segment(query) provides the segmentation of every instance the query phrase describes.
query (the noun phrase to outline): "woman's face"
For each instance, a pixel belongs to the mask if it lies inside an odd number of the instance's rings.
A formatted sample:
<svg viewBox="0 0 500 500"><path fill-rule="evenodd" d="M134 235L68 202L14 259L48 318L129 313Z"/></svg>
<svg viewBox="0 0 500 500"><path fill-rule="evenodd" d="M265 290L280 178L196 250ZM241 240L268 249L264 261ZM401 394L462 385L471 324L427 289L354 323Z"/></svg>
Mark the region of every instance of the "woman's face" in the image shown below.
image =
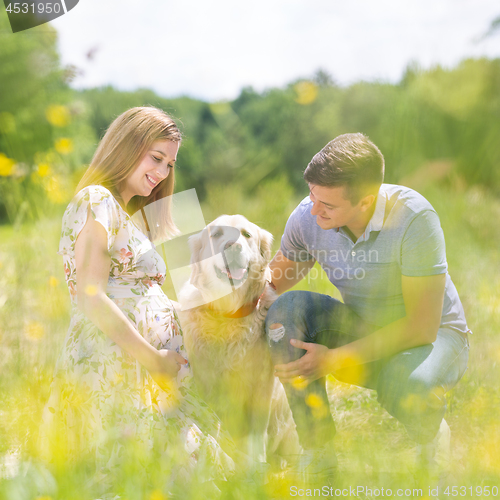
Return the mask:
<svg viewBox="0 0 500 500"><path fill-rule="evenodd" d="M143 157L137 167L124 182L121 188L120 193L126 206L133 196L149 196L156 185L168 176L175 163L180 143L166 140L155 141Z"/></svg>

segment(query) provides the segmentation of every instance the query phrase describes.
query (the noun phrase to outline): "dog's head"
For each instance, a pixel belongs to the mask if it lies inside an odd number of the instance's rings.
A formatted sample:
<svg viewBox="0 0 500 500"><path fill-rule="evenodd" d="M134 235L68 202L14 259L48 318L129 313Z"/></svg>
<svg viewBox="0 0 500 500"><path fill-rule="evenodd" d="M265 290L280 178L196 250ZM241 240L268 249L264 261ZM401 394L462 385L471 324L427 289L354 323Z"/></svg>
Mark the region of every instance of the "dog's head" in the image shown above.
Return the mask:
<svg viewBox="0 0 500 500"><path fill-rule="evenodd" d="M234 307L261 289L266 277L266 269L271 257L272 235L249 221L241 215L223 215L211 223L200 233L191 237L189 241L191 252L192 271L190 281L202 294L208 303L224 295L231 294Z"/></svg>

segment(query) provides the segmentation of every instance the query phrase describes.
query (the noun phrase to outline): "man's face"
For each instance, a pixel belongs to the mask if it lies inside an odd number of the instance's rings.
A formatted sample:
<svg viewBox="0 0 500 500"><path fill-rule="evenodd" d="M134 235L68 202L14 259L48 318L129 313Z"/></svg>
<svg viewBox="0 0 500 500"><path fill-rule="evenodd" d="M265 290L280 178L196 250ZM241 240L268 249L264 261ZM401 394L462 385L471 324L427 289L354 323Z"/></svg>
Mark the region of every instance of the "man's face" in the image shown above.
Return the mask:
<svg viewBox="0 0 500 500"><path fill-rule="evenodd" d="M322 229L326 230L344 226L356 226L363 213L359 203L353 206L350 201L346 198L346 186L330 187L319 186L309 183L310 198L313 203L311 210L311 214L316 216L316 222Z"/></svg>

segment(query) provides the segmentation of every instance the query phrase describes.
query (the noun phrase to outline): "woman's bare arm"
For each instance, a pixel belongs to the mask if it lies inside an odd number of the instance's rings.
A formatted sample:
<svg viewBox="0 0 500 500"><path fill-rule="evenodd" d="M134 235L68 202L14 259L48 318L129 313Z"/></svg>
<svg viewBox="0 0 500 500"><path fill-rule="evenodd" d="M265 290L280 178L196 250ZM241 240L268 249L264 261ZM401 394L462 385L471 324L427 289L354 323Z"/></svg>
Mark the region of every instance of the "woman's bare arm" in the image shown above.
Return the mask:
<svg viewBox="0 0 500 500"><path fill-rule="evenodd" d="M75 244L75 252L78 306L94 324L114 342L136 359L147 369L159 384L165 378L175 377L181 365L187 362L184 358L174 351L163 350L158 351L146 341L128 320L120 309L106 294L107 285L111 262L107 249L107 235L104 227L89 214L86 224L79 234Z"/></svg>

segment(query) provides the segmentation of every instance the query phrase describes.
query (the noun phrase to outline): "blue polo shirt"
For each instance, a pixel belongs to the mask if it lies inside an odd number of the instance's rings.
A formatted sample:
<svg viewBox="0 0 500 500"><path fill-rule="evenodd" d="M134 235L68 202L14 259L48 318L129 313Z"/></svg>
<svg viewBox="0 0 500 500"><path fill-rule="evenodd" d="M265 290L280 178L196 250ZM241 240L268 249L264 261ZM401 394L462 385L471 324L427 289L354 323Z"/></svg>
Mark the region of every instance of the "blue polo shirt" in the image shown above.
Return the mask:
<svg viewBox="0 0 500 500"><path fill-rule="evenodd" d="M317 225L315 216L311 215L312 202L307 196L289 217L281 243L281 250L285 257L294 261L304 261L315 259L323 268L332 284L339 289L344 302L366 321L378 327L382 327L406 315L402 291L401 275L415 277L446 274L445 294L440 328L449 328L462 332L469 332L463 309L456 289L447 271L447 266L444 237L437 214L429 202L414 190L398 185L382 184L377 197L375 209L364 233L354 242L351 238L352 234L344 227L326 230Z"/></svg>

